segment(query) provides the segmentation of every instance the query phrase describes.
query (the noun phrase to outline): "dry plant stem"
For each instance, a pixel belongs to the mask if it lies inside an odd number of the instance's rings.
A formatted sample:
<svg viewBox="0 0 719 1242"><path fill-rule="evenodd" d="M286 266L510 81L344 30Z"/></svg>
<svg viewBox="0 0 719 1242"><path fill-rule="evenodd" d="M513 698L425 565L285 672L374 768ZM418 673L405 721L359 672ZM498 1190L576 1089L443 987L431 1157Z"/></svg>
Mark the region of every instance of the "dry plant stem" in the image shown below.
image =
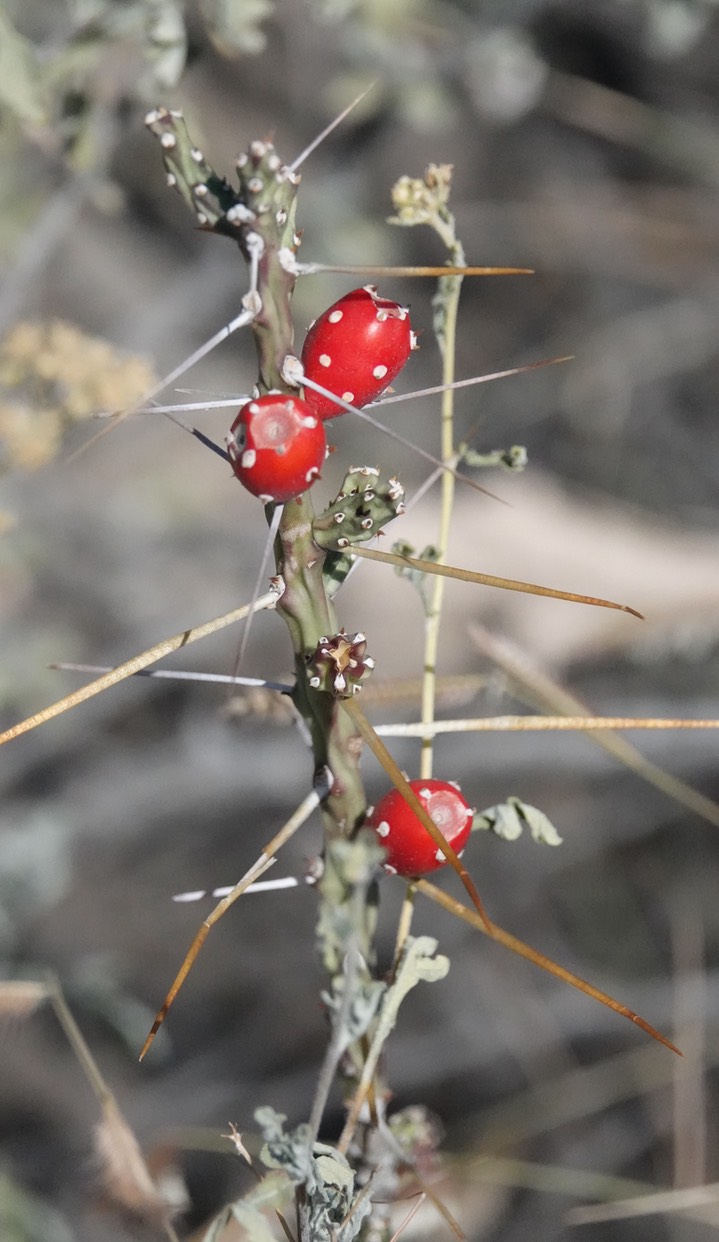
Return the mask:
<svg viewBox="0 0 719 1242"><path fill-rule="evenodd" d="M341 1005L334 1019L332 1036L326 1050L318 1078L312 1109L308 1124L308 1148L311 1152L318 1137L324 1109L342 1057L346 1049L345 1031L347 1027L352 1005L354 1001L360 956L356 948L348 950L344 964L344 986Z"/></svg>
<svg viewBox="0 0 719 1242"><path fill-rule="evenodd" d="M8 729L0 735L0 746L54 718L127 678L139 673L165 656L244 618L250 612L250 605L244 605L198 626L190 628L162 641L113 669L108 673L82 687ZM256 601L254 612L273 607L277 604L277 593L273 591L265 594Z"/></svg>
<svg viewBox="0 0 719 1242"><path fill-rule="evenodd" d="M608 1203L570 1209L565 1216L566 1223L573 1226L615 1220L621 1220L663 1213L696 1214L699 1208L712 1209L710 1215L702 1218L706 1223L715 1224L717 1206L719 1202L719 1181L710 1184L641 1194L637 1196Z"/></svg>
<svg viewBox="0 0 719 1242"><path fill-rule="evenodd" d="M478 649L504 671L520 689L522 697L536 706L568 716L584 714L585 703L531 664L525 654L513 644L501 638L479 625L471 625L470 634ZM719 804L646 759L624 738L613 736L611 732L589 733L594 742L643 779L715 826L719 827Z"/></svg>
<svg viewBox="0 0 719 1242"><path fill-rule="evenodd" d="M388 1242L399 1242L401 1235L410 1224L424 1203L427 1197L425 1193L421 1193L414 1204Z"/></svg>
<svg viewBox="0 0 719 1242"><path fill-rule="evenodd" d="M304 823L326 795L326 785L312 791L303 801L294 813L275 836L265 845L258 859L233 888L217 905L201 925L186 955L175 979L157 1015L139 1056L140 1061L144 1058L201 949L211 929L222 917L234 902L263 874L274 864L276 853Z"/></svg>
<svg viewBox="0 0 719 1242"><path fill-rule="evenodd" d="M337 1151L345 1156L352 1141L359 1119L362 1108L372 1088L374 1077L382 1050L381 1044L376 1044L369 1048L365 1043L364 1050L365 1056L360 1075L342 1132L336 1144Z"/></svg>
<svg viewBox="0 0 719 1242"><path fill-rule="evenodd" d="M391 973L391 977L394 978L402 956L411 928L414 913L416 889L414 883L410 882L406 888L398 922L395 938L395 945Z"/></svg>
<svg viewBox="0 0 719 1242"><path fill-rule="evenodd" d="M630 606L599 598L564 591L516 580L471 571L441 564L431 561L368 549L359 545L353 545L352 552L356 556L426 573L444 576L458 580L492 586L502 589L559 599L599 607L622 611L643 620L643 615Z"/></svg>
<svg viewBox="0 0 719 1242"><path fill-rule="evenodd" d="M424 669L421 718L425 724L435 720L437 662L445 580L439 574L434 580L425 622ZM456 330L462 276L442 276L434 300L435 316L444 315L437 338L442 358L442 385L452 385L455 377ZM455 487L454 473L445 469L442 474L440 524L437 544L438 562L444 562L448 548L453 514ZM455 459L454 436L454 392L449 386L442 394L440 456L443 463L450 463ZM449 212L442 228L440 219L436 220L435 227L443 238L456 264L461 267L465 260L463 249L454 234L454 224ZM420 778L431 779L433 771L433 737L426 733L422 739L420 758Z"/></svg>
<svg viewBox="0 0 719 1242"><path fill-rule="evenodd" d="M719 729L719 719L706 720L656 718L602 717L502 716L498 717L460 719L426 723L422 722L381 725L376 727L377 736L394 737L419 737L453 733L484 732L592 731L597 730L670 730Z"/></svg>
<svg viewBox="0 0 719 1242"><path fill-rule="evenodd" d="M523 267L497 267L454 265L416 265L402 266L342 265L327 265L315 263L301 266L303 273L330 272L357 275L374 275L408 277L480 276L533 275L535 269Z"/></svg>
<svg viewBox="0 0 719 1242"><path fill-rule="evenodd" d="M58 978L51 972L47 980L49 997L61 1026L100 1105L103 1115L109 1126L119 1123L126 1130L127 1124L122 1117L114 1095L108 1086L66 1002ZM147 1188L152 1195L156 1194L150 1174L137 1147L137 1156L142 1165L141 1172L143 1183L147 1178ZM176 1233L169 1219L163 1217L160 1224L170 1242L179 1242ZM135 1146L134 1135L132 1141Z"/></svg>
<svg viewBox="0 0 719 1242"><path fill-rule="evenodd" d="M397 1155L398 1163L411 1170L415 1178L419 1192L429 1200L458 1242L466 1242L466 1236L458 1223L444 1202L436 1195L431 1186L418 1170L415 1162L408 1160L407 1155L388 1126L386 1122L381 1123L382 1134L388 1145Z"/></svg>
<svg viewBox="0 0 719 1242"><path fill-rule="evenodd" d="M99 1103L104 1106L113 1097L67 1004L57 977L50 972L47 979L49 996L59 1022L72 1048Z"/></svg>
<svg viewBox="0 0 719 1242"><path fill-rule="evenodd" d="M467 922L519 956L523 957L551 974L567 983L636 1024L653 1038L680 1056L684 1055L675 1045L632 1010L523 942L493 923L490 930L478 915L425 879L415 881L417 890L457 917Z"/></svg>

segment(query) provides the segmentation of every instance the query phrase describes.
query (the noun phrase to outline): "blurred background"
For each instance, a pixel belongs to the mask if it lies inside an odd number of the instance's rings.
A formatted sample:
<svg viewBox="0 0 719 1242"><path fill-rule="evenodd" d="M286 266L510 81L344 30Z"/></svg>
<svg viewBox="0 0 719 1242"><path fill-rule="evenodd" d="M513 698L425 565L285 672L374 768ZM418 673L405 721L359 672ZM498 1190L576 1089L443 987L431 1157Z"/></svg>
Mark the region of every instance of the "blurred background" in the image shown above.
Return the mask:
<svg viewBox="0 0 719 1242"><path fill-rule="evenodd" d="M566 691L600 714L714 718L719 670L719 426L717 422L719 271L719 14L714 0L391 0L54 0L0 1L0 327L0 587L2 728L47 705L88 678L47 669L52 660L115 665L161 639L249 600L266 538L262 513L218 459L160 416L134 416L69 462L67 458L105 424L89 415L125 405L238 313L247 273L227 240L201 233L166 179L142 115L157 102L184 109L194 141L231 180L233 161L252 139L270 137L290 161L372 80L367 98L304 164L298 210L303 260L370 264L444 261L434 234L389 226L391 184L436 162L454 164L453 206L469 263L532 266L536 275L464 282L456 369L463 378L569 353L573 361L459 393L457 431L480 450L526 445L528 471L479 476L506 504L460 487L450 556L457 565L631 603L648 620L459 584L449 586L441 658L444 715L567 709ZM448 978L409 997L387 1055L395 1107L424 1102L444 1126L442 1194L471 1240L560 1239L577 1231L570 1213L590 1203L718 1181L716 1108L719 805L714 733L631 733L620 755L569 733L440 738L435 767L481 809L516 795L547 813L565 842L557 849L476 834L464 856L495 921L631 1006L685 1049L682 1063L622 1019L421 903L414 928L435 935L453 963ZM314 899L309 890L245 898L214 932L145 1064L136 1051L207 906L173 905L172 894L234 882L307 791L311 766L301 738L274 700L235 698L217 686L133 679L7 745L0 756L0 951L7 980L57 973L73 1011L130 1124L157 1167L178 1160L190 1203L177 1228L189 1237L249 1180L222 1134L269 1103L296 1124L307 1117L326 1040L313 941ZM0 1077L0 1218L9 1239L72 1242L157 1236L104 1201L91 1144L98 1107L52 1013L3 1026ZM416 719L422 655L420 598L386 566L363 566L337 600L343 624L366 633L378 668L365 701L373 720ZM349 462L396 470L412 497L429 470L422 458L347 417L331 425L337 451L315 496L328 501ZM581 1226L586 1239L702 1239L716 1232L719 1210L711 1193L672 1200L667 1211ZM239 332L178 382L178 401L246 394L255 378L250 337ZM421 347L395 385L400 392L440 382L440 360L431 334L431 283L378 276L381 293L410 304ZM286 678L292 657L282 622L270 614L255 621L243 672ZM386 421L429 453L439 448L437 399L387 407ZM298 343L310 321L358 279L324 274L300 281L295 298ZM231 673L240 636L232 628L168 661L172 667ZM436 490L387 533L422 548L437 536ZM289 845L275 871L299 875L322 843L315 819ZM380 950L388 962L402 889L382 884ZM450 1236L427 1204L405 1236ZM205 433L222 440L232 412L195 413ZM417 774L417 743L392 744L406 771ZM366 778L373 798L386 784L370 758ZM392 678L408 680L402 697L378 698ZM341 1101L333 1099L325 1135L336 1134Z"/></svg>

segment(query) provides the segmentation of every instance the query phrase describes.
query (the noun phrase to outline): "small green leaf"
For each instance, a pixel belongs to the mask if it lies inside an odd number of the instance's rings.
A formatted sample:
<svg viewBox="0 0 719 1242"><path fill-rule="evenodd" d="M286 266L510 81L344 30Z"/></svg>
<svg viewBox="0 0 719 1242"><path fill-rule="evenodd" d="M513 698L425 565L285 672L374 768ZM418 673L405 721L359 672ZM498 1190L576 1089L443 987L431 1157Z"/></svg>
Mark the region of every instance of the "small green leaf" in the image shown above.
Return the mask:
<svg viewBox="0 0 719 1242"><path fill-rule="evenodd" d="M401 577L407 579L416 590L420 596L425 614L429 611L431 605L432 591L432 580L426 573L411 566L396 566L395 572ZM392 551L400 556L408 558L416 558L416 553L413 546L403 541L396 541L392 546ZM427 545L419 555L418 559L435 563L439 562L439 550L433 545Z"/></svg>
<svg viewBox="0 0 719 1242"><path fill-rule="evenodd" d="M234 55L238 53L259 54L266 48L267 38L259 24L274 13L274 0L203 0L202 11L206 21L210 38L220 52L226 55Z"/></svg>
<svg viewBox="0 0 719 1242"><path fill-rule="evenodd" d="M523 802L518 797L509 797L506 802L489 808L477 814L474 819L473 830L489 830L505 840L512 841L520 837L525 825L529 828L533 841L555 847L562 843L562 839L546 815L539 809Z"/></svg>
<svg viewBox="0 0 719 1242"><path fill-rule="evenodd" d="M0 104L4 104L20 121L38 125L43 124L47 119L47 109L42 96L40 69L31 43L16 31L4 10L0 9Z"/></svg>
<svg viewBox="0 0 719 1242"><path fill-rule="evenodd" d="M386 1040L396 1024L399 1007L406 996L418 983L438 981L446 976L450 965L449 960L444 954L435 955L438 941L426 935L415 938L409 937L393 983L385 995L379 1016L377 1030L372 1042L372 1053Z"/></svg>
<svg viewBox="0 0 719 1242"><path fill-rule="evenodd" d="M173 89L179 81L185 66L188 42L185 21L185 0L144 0L147 41L146 55L152 66L152 73L155 84L160 90Z"/></svg>
<svg viewBox="0 0 719 1242"><path fill-rule="evenodd" d="M293 1131L285 1134L284 1125L287 1119L285 1115L278 1113L269 1106L256 1109L254 1116L263 1136L265 1142L260 1154L260 1160L269 1169L282 1169L294 1184L306 1182L311 1172L310 1157L308 1141L309 1131L307 1125L300 1125Z"/></svg>
<svg viewBox="0 0 719 1242"><path fill-rule="evenodd" d="M528 463L528 456L526 448L520 445L513 445L506 449L499 449L484 453L471 449L467 444L461 444L458 449L459 459L471 467L485 468L498 466L508 471L518 473L524 470Z"/></svg>
<svg viewBox="0 0 719 1242"><path fill-rule="evenodd" d="M352 990L348 1013L345 1000L346 976L337 976L333 981L333 993L323 992L322 999L327 1008L333 1015L335 1026L340 1018L344 1019L340 1042L343 1052L366 1033L378 1010L386 985L379 980L354 980L351 984Z"/></svg>

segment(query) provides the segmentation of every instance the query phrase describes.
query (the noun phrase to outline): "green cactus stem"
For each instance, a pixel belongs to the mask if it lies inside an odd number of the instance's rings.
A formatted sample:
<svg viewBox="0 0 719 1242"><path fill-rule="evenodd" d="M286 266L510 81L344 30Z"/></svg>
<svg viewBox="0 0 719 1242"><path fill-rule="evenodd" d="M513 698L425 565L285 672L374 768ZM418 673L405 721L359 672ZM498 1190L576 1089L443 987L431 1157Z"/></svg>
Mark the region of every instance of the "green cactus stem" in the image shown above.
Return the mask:
<svg viewBox="0 0 719 1242"><path fill-rule="evenodd" d="M215 171L191 140L182 113L159 107L147 115L146 125L160 141L169 184L181 194L203 229L235 239L250 269L250 288L242 304L253 313L252 327L259 362L258 391L298 391L292 376L294 330L289 306L296 278L295 256L300 240L295 228L296 198L300 177L284 165L269 141L254 141L236 163L238 189ZM315 514L308 492L285 505L275 543L276 572L284 587L276 609L288 625L294 652L296 683L293 701L310 728L316 768L329 767L335 780L322 808L327 836L352 836L363 821L366 807L358 766L362 742L331 691L310 684L309 665L323 638L340 632L323 571L327 553L313 537Z"/></svg>

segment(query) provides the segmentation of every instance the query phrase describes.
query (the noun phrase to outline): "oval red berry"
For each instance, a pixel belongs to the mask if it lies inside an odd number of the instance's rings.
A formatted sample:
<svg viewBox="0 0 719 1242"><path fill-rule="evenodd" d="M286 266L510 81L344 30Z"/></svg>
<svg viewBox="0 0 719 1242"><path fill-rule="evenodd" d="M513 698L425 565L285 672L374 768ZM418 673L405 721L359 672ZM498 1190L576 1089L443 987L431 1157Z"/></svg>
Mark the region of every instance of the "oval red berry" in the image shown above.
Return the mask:
<svg viewBox="0 0 719 1242"><path fill-rule="evenodd" d="M410 323L408 310L396 302L380 297L375 286L369 285L350 292L325 311L310 327L301 352L305 375L357 407L361 407L376 399L394 379L405 364L416 342ZM339 416L344 410L330 399L315 392L307 385L303 393L315 414L324 419Z"/></svg>
<svg viewBox="0 0 719 1242"><path fill-rule="evenodd" d="M386 870L407 877L422 876L443 867L447 860L424 826L397 789L393 789L373 808L366 823L374 829L379 843L388 851L384 865ZM461 853L470 835L474 813L455 784L435 779L416 779L408 783L455 853Z"/></svg>
<svg viewBox="0 0 719 1242"><path fill-rule="evenodd" d="M303 493L318 477L326 456L326 437L322 423L306 402L300 398L281 393L270 393L247 402L240 410L227 437L228 455L235 475L249 491L265 502L283 503Z"/></svg>

